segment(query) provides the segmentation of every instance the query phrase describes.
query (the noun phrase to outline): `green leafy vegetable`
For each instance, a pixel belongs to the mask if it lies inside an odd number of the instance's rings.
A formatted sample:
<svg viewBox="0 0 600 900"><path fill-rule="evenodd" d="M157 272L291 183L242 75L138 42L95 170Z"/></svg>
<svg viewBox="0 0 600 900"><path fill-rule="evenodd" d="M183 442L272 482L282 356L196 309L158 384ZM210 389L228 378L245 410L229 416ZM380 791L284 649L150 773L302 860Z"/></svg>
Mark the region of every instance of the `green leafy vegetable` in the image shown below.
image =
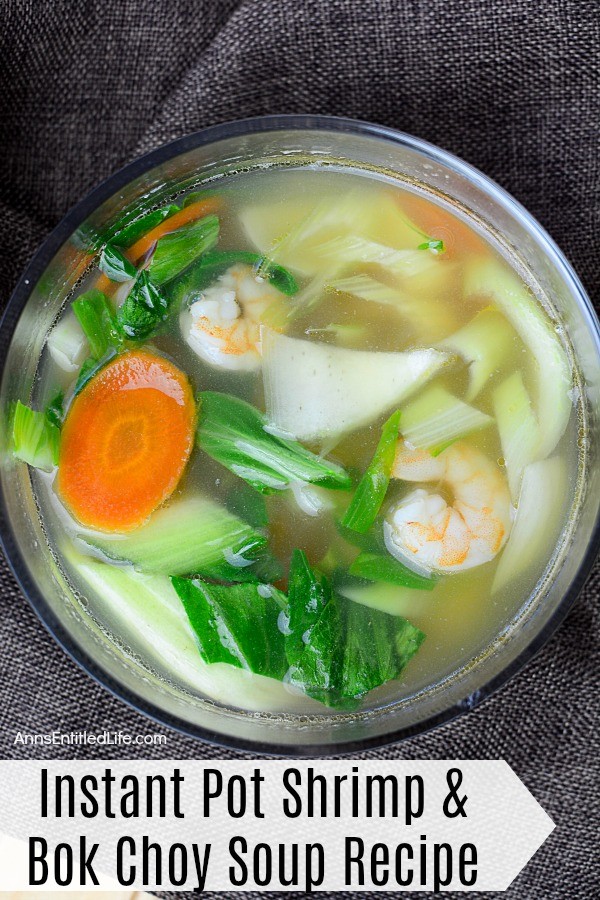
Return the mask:
<svg viewBox="0 0 600 900"><path fill-rule="evenodd" d="M363 551L351 564L348 571L352 575L372 581L381 581L415 589L433 590L436 585L437 581L434 577L427 578L414 572L386 553Z"/></svg>
<svg viewBox="0 0 600 900"><path fill-rule="evenodd" d="M295 550L291 560L288 589L288 617L285 641L285 649L289 667L288 677L291 683L300 687L310 696L328 705L336 705L342 701L339 692L342 657L339 650L341 623L337 599L333 597L330 584L325 577L319 578L311 568L303 551Z"/></svg>
<svg viewBox="0 0 600 900"><path fill-rule="evenodd" d="M60 428L62 425L64 414L64 395L62 391L60 391L51 400L46 409L46 416L47 420L50 424Z"/></svg>
<svg viewBox="0 0 600 900"><path fill-rule="evenodd" d="M425 638L424 633L400 616L391 615L349 600L345 607L345 645L341 677L343 697L359 698L369 691L391 680L398 678Z"/></svg>
<svg viewBox="0 0 600 900"><path fill-rule="evenodd" d="M129 280L135 278L137 270L127 258L121 253L119 249L113 246L109 243L104 248L100 256L98 267L111 281L118 282L124 282Z"/></svg>
<svg viewBox="0 0 600 900"><path fill-rule="evenodd" d="M294 665L303 653L311 630L316 623L331 597L331 589L326 578L319 578L311 568L303 550L295 549L292 555L288 583L289 612L286 639L286 652L289 663Z"/></svg>
<svg viewBox="0 0 600 900"><path fill-rule="evenodd" d="M111 349L117 349L121 346L122 338L112 306L103 293L95 288L84 293L73 302L72 307L75 314L88 341L92 357L99 360Z"/></svg>
<svg viewBox="0 0 600 900"><path fill-rule="evenodd" d="M228 495L226 501L227 508L232 512L245 520L255 527L267 527L269 523L269 519L265 499L263 495L259 493L249 485L236 482L235 486Z"/></svg>
<svg viewBox="0 0 600 900"><path fill-rule="evenodd" d="M214 392L202 392L200 396L200 411L198 431L198 445L214 459L262 493L269 493L287 488L291 482L299 481L319 484L334 489L349 489L351 485L350 477L341 466L315 455L296 442L278 437L268 431L266 419L261 412L249 404L231 395Z"/></svg>
<svg viewBox="0 0 600 900"><path fill-rule="evenodd" d="M283 294L290 296L298 292L298 285L295 278L288 270L259 254L248 251L212 251L206 253L169 287L177 301L181 301L187 297L208 287L216 278L230 267L237 264L244 264L253 267L256 273L267 280Z"/></svg>
<svg viewBox="0 0 600 900"><path fill-rule="evenodd" d="M33 467L47 471L51 471L58 464L60 440L60 430L47 412L35 411L17 400L14 410L12 428L12 451L14 456Z"/></svg>
<svg viewBox="0 0 600 900"><path fill-rule="evenodd" d="M112 243L124 248L128 248L133 244L141 237L161 223L166 219L179 211L179 207L174 204L170 204L160 209L151 211L133 221L130 221L131 217L123 220L114 227L113 232Z"/></svg>
<svg viewBox="0 0 600 900"><path fill-rule="evenodd" d="M198 579L190 580L174 577L172 583L183 604L191 625L197 637L201 656L206 663L226 663L252 672L282 680L287 668L285 657L283 637L277 622L286 598L274 588L249 584L240 584L229 586L212 585Z"/></svg>
<svg viewBox="0 0 600 900"><path fill-rule="evenodd" d="M374 522L386 494L394 461L399 430L401 413L397 409L384 424L379 442L372 460L358 485L353 498L342 520L342 524L346 527L362 533L367 532Z"/></svg>
<svg viewBox="0 0 600 900"><path fill-rule="evenodd" d="M166 320L169 310L169 303L166 297L149 276L147 271L141 271L138 276L134 285L118 312L118 320L123 331L128 338L134 340L145 340Z"/></svg>
<svg viewBox="0 0 600 900"><path fill-rule="evenodd" d="M260 547L257 552L256 558L248 560L249 565L234 565L225 559L212 564L202 564L197 569L197 574L203 579L216 582L239 583L270 584L282 578L284 573L281 565L274 555L266 548Z"/></svg>
<svg viewBox="0 0 600 900"><path fill-rule="evenodd" d="M148 272L153 282L160 286L170 281L190 266L196 259L215 245L219 234L219 219L213 215L208 215L161 237L158 241Z"/></svg>
<svg viewBox="0 0 600 900"><path fill-rule="evenodd" d="M288 596L288 624L286 638L286 653L290 667L287 677L291 683L301 687L311 697L333 707L351 707L369 690L399 676L424 639L423 633L400 616L391 615L342 598L333 593L327 579L318 577L310 567L303 552L296 550L292 558Z"/></svg>
<svg viewBox="0 0 600 900"><path fill-rule="evenodd" d="M418 245L417 249L422 250L431 250L437 252L444 252L445 249L443 240L439 239L434 239L432 238Z"/></svg>

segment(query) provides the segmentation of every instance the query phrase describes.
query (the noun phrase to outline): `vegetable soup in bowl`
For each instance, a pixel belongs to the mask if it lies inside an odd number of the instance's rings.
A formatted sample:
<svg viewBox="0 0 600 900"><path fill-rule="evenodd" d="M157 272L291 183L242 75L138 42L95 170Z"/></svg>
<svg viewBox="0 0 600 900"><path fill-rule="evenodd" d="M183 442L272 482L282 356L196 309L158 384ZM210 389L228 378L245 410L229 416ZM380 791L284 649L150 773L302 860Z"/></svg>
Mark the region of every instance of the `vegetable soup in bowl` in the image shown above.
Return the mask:
<svg viewBox="0 0 600 900"><path fill-rule="evenodd" d="M580 284L553 242L515 201L475 170L441 150L388 129L340 119L273 117L218 126L161 148L116 174L73 210L44 244L14 294L3 323L3 538L7 556L36 611L67 650L102 683L157 720L197 736L264 752L315 754L359 749L414 734L471 707L524 663L564 616L591 566L598 542L597 436L598 323Z"/></svg>

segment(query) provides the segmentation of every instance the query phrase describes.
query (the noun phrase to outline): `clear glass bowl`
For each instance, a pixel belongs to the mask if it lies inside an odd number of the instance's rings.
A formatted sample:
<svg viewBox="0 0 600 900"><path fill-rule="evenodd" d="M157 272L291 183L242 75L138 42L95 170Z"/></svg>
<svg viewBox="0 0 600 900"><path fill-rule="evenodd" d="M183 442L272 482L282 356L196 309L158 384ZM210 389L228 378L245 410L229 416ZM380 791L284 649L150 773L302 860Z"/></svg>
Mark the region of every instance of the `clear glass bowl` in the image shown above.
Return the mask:
<svg viewBox="0 0 600 900"><path fill-rule="evenodd" d="M12 460L6 446L6 427L2 427L0 527L4 551L26 597L55 639L93 677L129 703L160 722L197 737L257 752L312 756L360 750L405 738L444 722L481 701L517 671L534 654L563 619L589 573L599 546L599 438L600 326L590 302L568 262L538 223L511 197L482 174L450 154L417 139L386 128L344 119L304 116L276 116L228 123L182 138L130 164L102 184L72 210L46 240L26 270L9 303L0 328L0 347L4 360L0 405L5 426L11 402L29 399L45 337L67 297L91 263L76 237L90 229L103 229L142 200L158 205L196 184L255 166L286 162L291 165L338 162L364 170L384 171L402 180L416 181L477 217L529 271L550 298L570 337L587 397L589 447L583 481L585 486L570 539L541 594L516 616L510 627L475 661L436 686L378 710L349 715L287 716L247 713L192 696L153 677L93 625L49 551L39 519L27 466Z"/></svg>

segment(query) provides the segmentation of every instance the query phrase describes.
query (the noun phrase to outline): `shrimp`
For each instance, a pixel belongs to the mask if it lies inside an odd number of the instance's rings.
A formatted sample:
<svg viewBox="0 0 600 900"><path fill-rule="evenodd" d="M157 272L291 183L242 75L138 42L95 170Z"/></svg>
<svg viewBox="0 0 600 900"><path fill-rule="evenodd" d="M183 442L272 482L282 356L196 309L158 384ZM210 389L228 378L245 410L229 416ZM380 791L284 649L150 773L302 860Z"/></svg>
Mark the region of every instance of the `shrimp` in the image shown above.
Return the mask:
<svg viewBox="0 0 600 900"><path fill-rule="evenodd" d="M181 324L184 338L195 353L211 365L219 368L241 371L254 371L260 367L260 319L267 307L282 297L280 292L254 273L251 267L244 265L233 265L212 286L202 291L183 314Z"/></svg>
<svg viewBox="0 0 600 900"><path fill-rule="evenodd" d="M435 458L427 451L413 450L400 441L392 471L393 477L407 481L436 482L446 486L455 497L452 506L441 495L418 487L391 507L384 522L384 536L387 549L395 557L414 570L428 574L433 571L449 573L465 570L492 560L504 545L511 528L513 511L506 479L498 467L485 455L465 442L456 442Z"/></svg>

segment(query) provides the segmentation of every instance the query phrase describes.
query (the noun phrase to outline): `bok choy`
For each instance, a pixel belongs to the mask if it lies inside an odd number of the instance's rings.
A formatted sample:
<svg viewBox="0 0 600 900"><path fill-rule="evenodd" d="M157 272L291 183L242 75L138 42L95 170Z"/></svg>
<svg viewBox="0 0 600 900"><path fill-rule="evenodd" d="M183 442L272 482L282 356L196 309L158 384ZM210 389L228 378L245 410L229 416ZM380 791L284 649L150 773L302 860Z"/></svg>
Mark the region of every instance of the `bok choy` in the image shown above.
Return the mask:
<svg viewBox="0 0 600 900"><path fill-rule="evenodd" d="M103 249L98 263L98 267L111 281L118 282L124 282L136 278L136 268L117 247L113 247L109 242Z"/></svg>
<svg viewBox="0 0 600 900"><path fill-rule="evenodd" d="M172 280L188 268L196 259L215 245L219 234L219 219L214 215L208 215L165 235L158 240L148 271L149 276L156 285L160 286Z"/></svg>
<svg viewBox="0 0 600 900"><path fill-rule="evenodd" d="M245 568L260 556L266 544L264 535L214 501L202 496L195 496L160 509L151 516L147 524L127 534L112 535L99 532L85 531L78 535L81 541L102 551L107 558L128 561L146 572L169 575L200 574L206 569L227 563L235 567Z"/></svg>
<svg viewBox="0 0 600 900"><path fill-rule="evenodd" d="M572 394L573 380L570 361L565 348L561 342L557 328L541 306L518 278L497 261L474 259L467 270L465 288L467 295L489 296L510 322L534 357L534 375L536 382L535 410L540 428L539 458L544 458L552 452L565 430L572 410Z"/></svg>
<svg viewBox="0 0 600 900"><path fill-rule="evenodd" d="M266 419L260 411L240 399L230 395L208 391L200 394L200 407L197 437L200 448L259 491L265 493L282 490L297 482L317 483L333 489L349 489L352 481L342 467L310 452L296 442L282 438L269 431Z"/></svg>
<svg viewBox="0 0 600 900"><path fill-rule="evenodd" d="M503 589L526 571L539 565L548 549L553 546L559 534L562 523L568 484L565 460L559 457L551 457L530 464L524 468L515 518L509 537L499 561L492 585L492 593Z"/></svg>
<svg viewBox="0 0 600 900"><path fill-rule="evenodd" d="M459 354L469 364L469 385L466 396L467 401L473 401L501 365L508 354L516 338L516 333L504 316L491 307L480 311L462 328L439 344L441 349Z"/></svg>
<svg viewBox="0 0 600 900"><path fill-rule="evenodd" d="M342 526L363 533L367 532L373 524L383 502L388 487L395 456L400 424L401 411L397 410L384 424L379 442L372 460L360 481L350 504L342 520Z"/></svg>
<svg viewBox="0 0 600 900"><path fill-rule="evenodd" d="M278 624L278 619L285 602L285 596L272 587L249 584L226 586L210 584L199 579L190 580L175 577L170 580L183 605L197 639L200 654L206 663L224 663L256 673L281 680L287 669L283 640Z"/></svg>
<svg viewBox="0 0 600 900"><path fill-rule="evenodd" d="M56 423L55 410L51 406L47 412L36 411L17 400L13 411L12 422L12 451L14 456L31 466L46 471L50 471L58 464L60 443L60 430Z"/></svg>
<svg viewBox="0 0 600 900"><path fill-rule="evenodd" d="M330 706L350 707L368 691L399 676L424 639L424 634L404 619L339 597L333 592L327 579L318 577L308 564L302 551L295 551L290 569L286 650L290 667L287 677L290 682L299 686L309 695Z"/></svg>
<svg viewBox="0 0 600 900"><path fill-rule="evenodd" d="M402 435L412 446L425 450L429 450L436 455L456 440L490 425L493 421L491 417L457 398L440 385L432 385L406 406L402 408Z"/></svg>
<svg viewBox="0 0 600 900"><path fill-rule="evenodd" d="M78 297L72 304L73 311L87 339L92 356L97 360L101 359L110 349L115 350L119 348L123 340L123 336L110 303L101 291L92 289Z"/></svg>
<svg viewBox="0 0 600 900"><path fill-rule="evenodd" d="M386 552L377 552L363 551L352 563L348 570L350 575L366 579L370 581L381 581L417 590L433 590L438 580L435 576L427 577L420 575L407 567Z"/></svg>
<svg viewBox="0 0 600 900"><path fill-rule="evenodd" d="M527 465L535 460L540 448L540 431L521 372L514 372L499 385L494 392L494 409L512 498L515 503L518 498L523 473Z"/></svg>
<svg viewBox="0 0 600 900"><path fill-rule="evenodd" d="M438 372L447 359L446 354L436 350L418 350L402 353L356 350L292 338L264 328L261 330L267 418L277 430L301 440L326 442L338 440L342 435L368 424L396 406Z"/></svg>

